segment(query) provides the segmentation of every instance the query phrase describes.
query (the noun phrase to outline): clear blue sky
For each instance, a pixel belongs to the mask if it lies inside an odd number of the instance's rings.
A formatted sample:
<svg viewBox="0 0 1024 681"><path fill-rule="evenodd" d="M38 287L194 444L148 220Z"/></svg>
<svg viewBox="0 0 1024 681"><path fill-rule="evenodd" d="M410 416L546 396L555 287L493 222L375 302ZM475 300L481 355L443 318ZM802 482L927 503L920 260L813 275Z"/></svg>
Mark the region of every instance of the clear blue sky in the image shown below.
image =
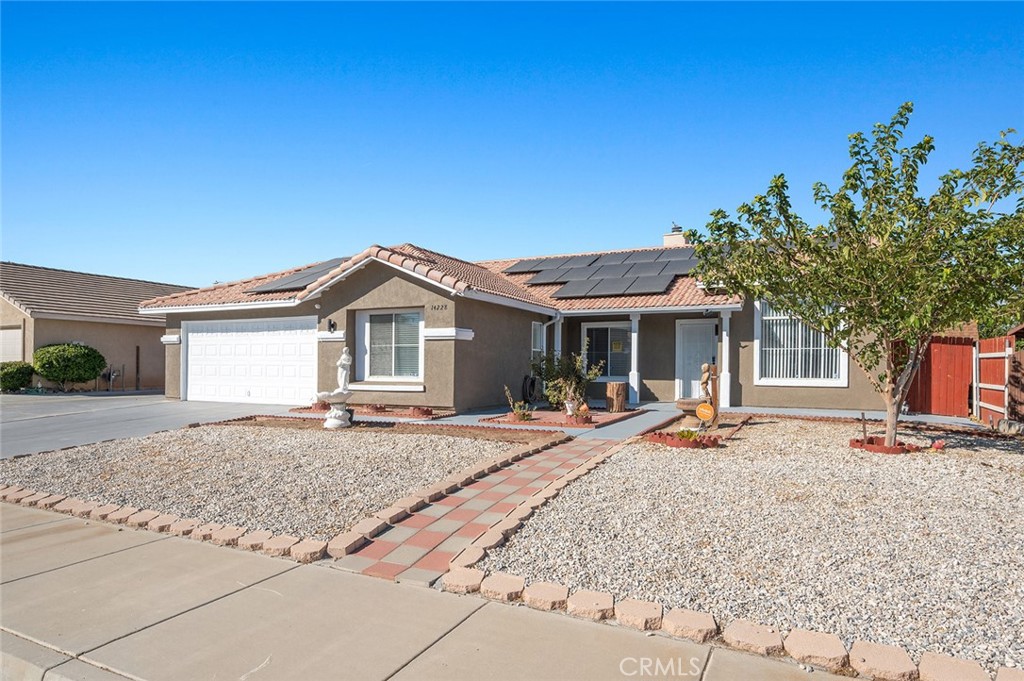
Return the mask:
<svg viewBox="0 0 1024 681"><path fill-rule="evenodd" d="M2 3L2 257L6 260L201 286L360 251L368 245L410 241L468 259L656 245L672 223L701 228L714 208L731 210L764 189L773 173L786 172L798 208L816 220L809 194L813 180L835 181L848 164L846 135L889 118L901 101L914 100L913 137L931 133L939 144L929 166L933 174L967 163L976 144L1008 127L1024 128L1024 3L570 4L129 4Z"/></svg>

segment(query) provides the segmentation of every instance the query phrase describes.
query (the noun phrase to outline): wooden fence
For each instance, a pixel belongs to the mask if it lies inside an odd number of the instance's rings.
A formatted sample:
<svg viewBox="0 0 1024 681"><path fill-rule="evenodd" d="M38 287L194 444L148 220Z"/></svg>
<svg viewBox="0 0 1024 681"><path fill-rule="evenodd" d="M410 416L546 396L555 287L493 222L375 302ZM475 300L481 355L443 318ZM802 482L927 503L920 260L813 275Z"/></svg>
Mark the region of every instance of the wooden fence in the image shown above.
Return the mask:
<svg viewBox="0 0 1024 681"><path fill-rule="evenodd" d="M986 425L995 425L1000 419L1020 417L1020 406L1022 402L1020 362L1020 353L1015 357L1013 350L1015 338L1010 336L978 340L978 382L976 390L979 420Z"/></svg>
<svg viewBox="0 0 1024 681"><path fill-rule="evenodd" d="M1019 350L1012 356L1008 388L1008 400L1009 402L1008 413L1009 418L1018 421L1024 422L1024 350Z"/></svg>
<svg viewBox="0 0 1024 681"><path fill-rule="evenodd" d="M973 378L973 368L974 340L970 338L946 337L935 337L930 343L908 395L908 405L910 412L961 417L968 417L971 413L971 393Z"/></svg>

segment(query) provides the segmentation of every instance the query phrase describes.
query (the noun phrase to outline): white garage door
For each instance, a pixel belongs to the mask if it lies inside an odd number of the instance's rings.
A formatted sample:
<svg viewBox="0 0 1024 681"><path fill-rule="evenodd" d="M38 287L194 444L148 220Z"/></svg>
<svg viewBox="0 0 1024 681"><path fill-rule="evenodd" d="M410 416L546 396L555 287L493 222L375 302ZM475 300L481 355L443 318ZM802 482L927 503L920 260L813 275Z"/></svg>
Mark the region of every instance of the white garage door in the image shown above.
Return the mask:
<svg viewBox="0 0 1024 681"><path fill-rule="evenodd" d="M182 329L185 360L186 400L298 405L309 404L316 390L316 317L298 317L285 319L203 322L185 322Z"/></svg>
<svg viewBox="0 0 1024 681"><path fill-rule="evenodd" d="M22 329L20 328L8 328L0 329L0 361L23 361L22 338Z"/></svg>

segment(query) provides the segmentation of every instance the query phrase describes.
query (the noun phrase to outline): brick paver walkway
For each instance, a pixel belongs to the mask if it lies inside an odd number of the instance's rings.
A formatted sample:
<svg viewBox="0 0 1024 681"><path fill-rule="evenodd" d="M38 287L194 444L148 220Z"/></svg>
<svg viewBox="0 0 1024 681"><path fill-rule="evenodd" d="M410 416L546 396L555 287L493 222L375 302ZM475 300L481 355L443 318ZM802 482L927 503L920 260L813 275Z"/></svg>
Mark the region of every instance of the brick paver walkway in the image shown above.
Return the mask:
<svg viewBox="0 0 1024 681"><path fill-rule="evenodd" d="M447 572L450 561L490 528L499 523L521 504L550 483L592 457L619 443L615 440L572 440L530 456L475 481L471 484L424 507L398 522L355 552L336 561L333 566L349 571L391 580L430 584Z"/></svg>

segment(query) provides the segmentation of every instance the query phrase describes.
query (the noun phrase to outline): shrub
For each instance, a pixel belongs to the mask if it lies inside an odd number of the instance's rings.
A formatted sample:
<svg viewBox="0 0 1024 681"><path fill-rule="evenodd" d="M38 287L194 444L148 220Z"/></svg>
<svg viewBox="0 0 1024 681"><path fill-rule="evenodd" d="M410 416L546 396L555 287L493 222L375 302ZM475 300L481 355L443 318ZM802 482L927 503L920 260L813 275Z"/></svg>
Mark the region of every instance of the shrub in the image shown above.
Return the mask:
<svg viewBox="0 0 1024 681"><path fill-rule="evenodd" d="M101 375L107 364L105 357L92 347L75 343L42 346L34 354L34 369L40 376L59 385L62 391L66 391L70 384L92 381Z"/></svg>
<svg viewBox="0 0 1024 681"><path fill-rule="evenodd" d="M580 354L555 355L552 351L536 360L531 367L534 373L544 381L545 394L551 407L559 410L563 408L566 401L573 401L578 404L585 404L587 386L601 375L604 362L600 361L588 367L586 359L588 344L586 339Z"/></svg>
<svg viewBox="0 0 1024 681"><path fill-rule="evenodd" d="M27 362L19 361L12 361L0 363L0 389L6 392L12 392L17 391L29 386L34 372L33 366Z"/></svg>

